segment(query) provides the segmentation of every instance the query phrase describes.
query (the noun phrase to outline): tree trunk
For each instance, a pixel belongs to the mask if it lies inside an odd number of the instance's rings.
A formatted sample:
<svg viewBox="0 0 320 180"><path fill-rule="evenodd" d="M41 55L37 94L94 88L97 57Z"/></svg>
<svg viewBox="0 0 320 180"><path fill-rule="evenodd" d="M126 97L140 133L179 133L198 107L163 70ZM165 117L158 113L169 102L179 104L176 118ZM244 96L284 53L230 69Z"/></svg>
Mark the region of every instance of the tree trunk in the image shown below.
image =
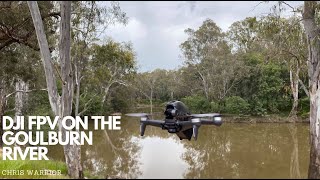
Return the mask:
<svg viewBox="0 0 320 180"><path fill-rule="evenodd" d="M59 50L61 68L62 88L62 94L60 98L57 89L55 74L53 73L53 69L51 59L51 55L49 49L48 44L44 30L43 24L37 2L35 1L28 1L28 4L34 24L39 45L44 67L46 79L49 98L50 104L53 111L55 115L60 117L59 124L59 129L62 134L64 140L65 138L66 130L61 125L61 119L65 116L71 115L72 107L73 91L74 93L73 84L73 76L71 68L70 53L70 34L71 12L71 1L62 1L60 5L61 9L60 39ZM66 163L68 170L68 175L72 178L83 178L83 172L81 163L81 159L80 146L76 145L69 145L71 144L63 146Z"/></svg>
<svg viewBox="0 0 320 180"><path fill-rule="evenodd" d="M80 92L80 81L78 81L76 85L76 97L75 112L75 116L78 116L79 112L79 106Z"/></svg>
<svg viewBox="0 0 320 180"><path fill-rule="evenodd" d="M22 116L23 112L24 105L26 101L27 95L26 91L28 91L28 84L22 80L23 79L18 78L16 83L15 84L15 91L16 89L15 98L15 110L14 125L16 125L18 116ZM13 130L12 128L12 132L15 134L19 131L17 130ZM21 92L24 91L26 92Z"/></svg>
<svg viewBox="0 0 320 180"><path fill-rule="evenodd" d="M104 112L103 108L108 96L109 92L110 89L112 84L114 83L112 81L108 86L104 88L104 93L101 103L101 112Z"/></svg>
<svg viewBox="0 0 320 180"><path fill-rule="evenodd" d="M72 103L74 90L73 83L73 75L71 67L70 52L71 41L70 39L71 33L70 29L71 19L71 1L60 1L61 11L60 38L59 51L61 67L61 74L63 82L62 85L61 108L60 113L60 117L70 116L72 111ZM70 177L75 178L83 178L83 172L81 164L81 157L80 146L75 144L73 145L68 144L64 146L63 145L65 157L68 168L68 173ZM65 135L66 129L63 128L62 123L59 123L59 128ZM70 121L66 124L70 125Z"/></svg>
<svg viewBox="0 0 320 180"><path fill-rule="evenodd" d="M3 129L2 122L5 110L6 102L6 96L5 91L3 86L2 88L0 83L0 138L1 136L0 141L0 148L4 147L3 146L2 136L3 134Z"/></svg>
<svg viewBox="0 0 320 180"><path fill-rule="evenodd" d="M316 1L305 1L304 4L303 15L302 13L304 27L307 38L308 48L308 71L310 86L309 90L310 102L310 162L309 167L308 178L315 179L320 179L320 138L319 133L320 111L320 80L319 76L320 68L320 51L319 28L316 22L315 17L316 9L318 5Z"/></svg>
<svg viewBox="0 0 320 180"><path fill-rule="evenodd" d="M2 122L4 114L4 110L3 112L4 109L1 101L0 104L1 102L0 109L0 137L2 137L3 133L4 133L3 130ZM2 138L0 140L0 148L4 147L3 146L3 143Z"/></svg>
<svg viewBox="0 0 320 180"><path fill-rule="evenodd" d="M150 100L150 113L152 116L153 110L153 88L151 88L151 92L149 102Z"/></svg>
<svg viewBox="0 0 320 180"><path fill-rule="evenodd" d="M320 177L320 144L319 133L320 109L320 96L319 87L316 87L320 85L318 81L318 85L312 85L312 86L310 94L310 142L311 147L310 152L310 160L308 178L315 179L319 179Z"/></svg>
<svg viewBox="0 0 320 180"><path fill-rule="evenodd" d="M16 124L17 116L20 116L24 113L22 112L26 101L27 101L28 94L26 93L29 89L29 85L26 82L19 78L16 83L15 90L16 90L15 97L15 122ZM23 92L24 91L26 92Z"/></svg>
<svg viewBox="0 0 320 180"><path fill-rule="evenodd" d="M293 97L293 102L291 111L289 115L290 120L295 121L297 117L298 100L299 84L299 73L300 69L301 68L297 67L296 71L293 75L292 69L290 69L290 81L291 89Z"/></svg>
<svg viewBox="0 0 320 180"><path fill-rule="evenodd" d="M80 92L80 82L81 84L80 70L78 66L79 62L78 64L78 60L76 60L75 70L75 74L76 88L76 93L75 97L76 101L75 106L75 116L78 116L79 112L79 108Z"/></svg>
<svg viewBox="0 0 320 180"><path fill-rule="evenodd" d="M208 98L209 100L208 86L207 82L206 82L205 78L199 70L198 73L200 75L202 82L204 90L204 92L207 100Z"/></svg>
<svg viewBox="0 0 320 180"><path fill-rule="evenodd" d="M57 115L60 102L60 98L58 94L56 83L56 78L54 74L53 67L52 68L51 56L46 36L44 30L44 28L40 13L37 2L35 1L28 1L28 4L31 14L35 28L39 46L44 68L46 79L48 93L50 105L53 112Z"/></svg>

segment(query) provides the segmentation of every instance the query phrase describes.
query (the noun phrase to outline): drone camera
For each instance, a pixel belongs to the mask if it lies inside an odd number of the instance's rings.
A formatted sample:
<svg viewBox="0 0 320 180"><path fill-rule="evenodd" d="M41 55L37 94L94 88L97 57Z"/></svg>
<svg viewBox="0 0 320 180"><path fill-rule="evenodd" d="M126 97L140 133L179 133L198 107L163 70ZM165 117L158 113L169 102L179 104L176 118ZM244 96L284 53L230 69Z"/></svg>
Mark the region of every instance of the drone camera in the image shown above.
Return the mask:
<svg viewBox="0 0 320 180"><path fill-rule="evenodd" d="M177 114L177 111L174 107L173 105L167 105L166 109L164 113L165 114L167 119L173 119L173 116L174 118Z"/></svg>

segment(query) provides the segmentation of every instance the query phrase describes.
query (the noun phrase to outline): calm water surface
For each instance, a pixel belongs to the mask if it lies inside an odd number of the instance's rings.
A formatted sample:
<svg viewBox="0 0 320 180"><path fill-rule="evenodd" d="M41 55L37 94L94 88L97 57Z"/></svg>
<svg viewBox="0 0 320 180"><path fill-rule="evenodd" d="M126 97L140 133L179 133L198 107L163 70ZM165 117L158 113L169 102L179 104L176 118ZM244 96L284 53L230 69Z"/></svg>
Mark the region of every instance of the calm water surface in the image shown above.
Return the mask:
<svg viewBox="0 0 320 180"><path fill-rule="evenodd" d="M125 178L307 178L308 165L309 161L309 124L269 124L265 123L259 124L243 124L237 123L231 124L225 123L221 127L211 126L202 126L199 131L198 141L181 140L174 134L170 134L166 131L159 128L147 127L144 137L139 137L139 119L122 116L120 131L109 131L106 133L102 130L94 131L93 146L86 145L82 146L82 156L84 168L90 170L93 174L101 176L119 176ZM49 151L48 156L52 159L63 160L63 155L62 146L49 146Z"/></svg>

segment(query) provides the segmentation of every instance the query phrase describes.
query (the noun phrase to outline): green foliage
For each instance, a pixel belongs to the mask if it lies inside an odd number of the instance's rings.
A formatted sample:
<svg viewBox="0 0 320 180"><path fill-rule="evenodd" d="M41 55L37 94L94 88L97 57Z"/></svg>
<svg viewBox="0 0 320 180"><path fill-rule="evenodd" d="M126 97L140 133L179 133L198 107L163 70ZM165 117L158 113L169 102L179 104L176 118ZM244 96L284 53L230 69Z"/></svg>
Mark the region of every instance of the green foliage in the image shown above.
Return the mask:
<svg viewBox="0 0 320 180"><path fill-rule="evenodd" d="M95 45L93 48L93 55L92 60L90 66L90 78L89 80L93 87L96 87L98 91L102 88L107 88L113 84L123 80L127 76L135 72L135 65L136 67L135 56L131 44L125 43L121 44L110 39L103 45Z"/></svg>
<svg viewBox="0 0 320 180"><path fill-rule="evenodd" d="M308 117L310 109L310 98L308 97L303 97L305 98L300 98L299 101L299 111L298 115L302 116L303 117Z"/></svg>
<svg viewBox="0 0 320 180"><path fill-rule="evenodd" d="M101 113L102 111L101 106L102 102L101 101L102 97L103 96L94 94L88 93L80 96L79 107L79 113L83 112L82 113L81 116L88 115L102 115ZM73 113L74 115L74 112Z"/></svg>
<svg viewBox="0 0 320 180"><path fill-rule="evenodd" d="M25 107L24 115L37 116L49 116L54 117L54 115L51 109L48 97L48 92L46 91L35 91L28 94L29 95L27 103Z"/></svg>
<svg viewBox="0 0 320 180"><path fill-rule="evenodd" d="M132 75L135 73L136 67L135 55L131 43L119 43L109 38L103 45L94 44L89 52L93 56L87 64L83 63L81 65L87 70L82 72L84 78L81 82L79 101L79 113L82 115L96 115L100 114L107 115L107 113L115 111L120 111L121 108L126 108L125 100L128 97L117 94L115 89L121 89L128 81L132 79ZM126 94L131 94L126 92L120 91Z"/></svg>
<svg viewBox="0 0 320 180"><path fill-rule="evenodd" d="M99 32L107 27L116 23L127 24L128 20L126 13L122 11L120 7L119 2L113 2L115 1L110 2L110 6L101 6L98 2L94 1L73 1L72 4L73 9L72 24L73 27L78 27L73 29L72 33L72 37L77 39L77 40L81 39L85 41L90 41L95 40L98 36Z"/></svg>
<svg viewBox="0 0 320 180"><path fill-rule="evenodd" d="M289 76L288 78L289 73L285 65L279 63L269 62L264 62L263 58L263 54L256 52L252 53L247 53L243 55L241 59L244 63L248 72L245 77L241 78L238 82L233 93L234 94L241 97L247 101L250 105L250 109L249 113L253 115L264 115L268 113L278 113L281 111L289 111L291 104L291 94L286 90L290 87Z"/></svg>
<svg viewBox="0 0 320 180"><path fill-rule="evenodd" d="M227 113L238 114L244 114L248 113L249 107L249 103L245 100L238 96L234 96L226 98L225 103L225 110Z"/></svg>
<svg viewBox="0 0 320 180"><path fill-rule="evenodd" d="M221 112L222 108L220 104L221 103L215 102L217 101L212 101L211 103L210 101L211 112Z"/></svg>
<svg viewBox="0 0 320 180"><path fill-rule="evenodd" d="M189 110L193 113L206 113L210 111L211 110L211 106L210 102L204 97L202 96L188 96L186 97L181 99L189 108Z"/></svg>
<svg viewBox="0 0 320 180"><path fill-rule="evenodd" d="M14 44L22 44L29 47L33 49L38 49L38 46L36 36L34 32L34 27L29 9L27 3L23 2L13 1L2 1L0 4L0 18L1 26L6 28L0 28L0 52L2 49L2 47L6 47L10 46ZM50 34L55 31L55 27L52 25L53 21L52 17L56 16L56 13L53 13L54 5L52 1L39 1L38 3L41 14L44 20L44 25L46 33Z"/></svg>
<svg viewBox="0 0 320 180"><path fill-rule="evenodd" d="M259 79L258 92L257 91L258 97L262 100L263 106L271 112L278 112L278 108L279 106L278 101L281 97L282 94L280 93L284 83L282 78L281 77L281 70L279 66L270 63L262 66L262 75Z"/></svg>
<svg viewBox="0 0 320 180"><path fill-rule="evenodd" d="M263 102L261 100L254 96L255 97L251 99L253 100L250 102L250 114L260 116L266 115L267 114L267 110L264 106Z"/></svg>
<svg viewBox="0 0 320 180"><path fill-rule="evenodd" d="M110 94L111 99L110 102L110 111L113 112L118 112L125 113L130 111L131 107L133 107L135 102L132 98L131 100L132 92L133 91L129 88L124 86L117 86Z"/></svg>
<svg viewBox="0 0 320 180"><path fill-rule="evenodd" d="M244 52L251 50L256 44L255 40L257 31L258 31L258 22L256 17L248 17L242 21L238 21L232 24L227 34L233 44L237 49L239 51L246 51Z"/></svg>

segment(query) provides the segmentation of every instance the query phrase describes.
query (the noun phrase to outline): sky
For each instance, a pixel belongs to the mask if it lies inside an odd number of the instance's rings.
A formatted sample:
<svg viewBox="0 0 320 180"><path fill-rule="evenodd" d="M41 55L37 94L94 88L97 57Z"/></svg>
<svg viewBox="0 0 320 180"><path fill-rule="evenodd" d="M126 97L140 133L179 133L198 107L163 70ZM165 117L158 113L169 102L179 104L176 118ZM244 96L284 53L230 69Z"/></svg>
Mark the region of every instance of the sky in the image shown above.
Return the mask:
<svg viewBox="0 0 320 180"><path fill-rule="evenodd" d="M108 36L119 42L132 42L135 53L139 72L151 71L158 68L170 70L177 69L183 65L183 61L181 57L180 44L187 40L187 36L183 31L188 28L198 29L204 20L208 18L212 19L223 31L227 31L229 26L233 23L245 19L246 17L261 16L266 15L271 12L271 7L277 3L277 1L266 3L259 1L172 1L120 1L120 6L129 18L128 25L123 25L117 24L108 28L104 33L104 36ZM286 1L286 3L293 7L297 7L304 4L302 1ZM287 14L290 14L291 9L287 7Z"/></svg>

